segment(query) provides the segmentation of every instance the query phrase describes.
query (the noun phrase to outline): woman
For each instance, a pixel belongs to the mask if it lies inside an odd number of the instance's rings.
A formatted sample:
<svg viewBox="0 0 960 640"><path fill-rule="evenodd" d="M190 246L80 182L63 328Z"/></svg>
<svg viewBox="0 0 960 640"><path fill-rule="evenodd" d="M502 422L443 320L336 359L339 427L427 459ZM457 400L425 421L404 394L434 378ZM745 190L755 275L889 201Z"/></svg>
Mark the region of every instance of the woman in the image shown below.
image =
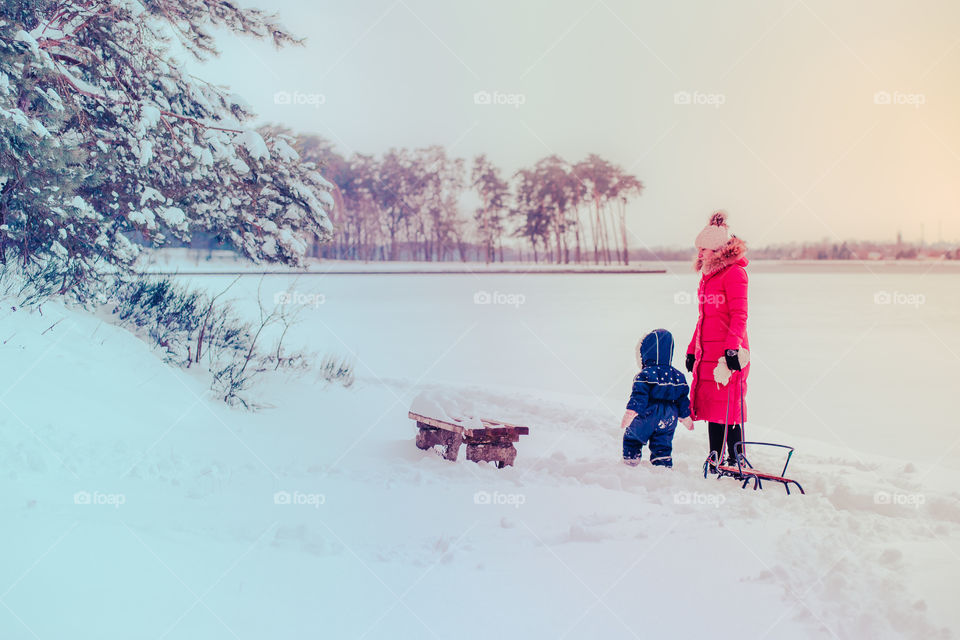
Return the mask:
<svg viewBox="0 0 960 640"><path fill-rule="evenodd" d="M693 420L707 420L712 463L721 463L725 433L727 455L726 464L735 466L735 444L743 440L742 424L745 417L745 397L749 367L749 345L746 328L748 315L747 294L748 288L746 246L742 240L730 234L726 222L727 214L717 210L697 237L698 256L694 268L702 274L698 291L699 318L686 355L686 368L692 373L691 394L691 410Z"/></svg>

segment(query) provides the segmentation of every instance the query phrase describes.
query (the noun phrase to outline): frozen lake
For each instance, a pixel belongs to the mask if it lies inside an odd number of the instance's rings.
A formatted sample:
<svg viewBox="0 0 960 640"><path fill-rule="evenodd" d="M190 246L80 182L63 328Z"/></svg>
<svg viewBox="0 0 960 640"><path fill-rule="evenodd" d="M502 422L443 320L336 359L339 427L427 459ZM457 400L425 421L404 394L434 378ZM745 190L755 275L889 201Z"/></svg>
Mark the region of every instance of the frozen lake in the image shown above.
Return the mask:
<svg viewBox="0 0 960 640"><path fill-rule="evenodd" d="M678 344L674 363L679 369L696 321L697 307L691 301L699 278L684 265L671 265L667 274L619 275L450 275L272 276L262 279L261 296L271 307L276 295L289 289L298 300L319 303L305 308L288 341L318 351L354 357L359 379L525 389L542 398L556 393L619 417L635 371L634 346L644 332L661 326L673 332ZM956 457L950 456L960 438L960 419L949 410L948 400L956 391L960 359L960 273L948 267L932 269L922 264L864 267L757 263L751 265L749 330L753 362L748 399L752 424L833 443L853 450L957 468ZM260 277L246 275L229 293L239 307L252 311ZM181 277L215 291L233 279L227 276Z"/></svg>

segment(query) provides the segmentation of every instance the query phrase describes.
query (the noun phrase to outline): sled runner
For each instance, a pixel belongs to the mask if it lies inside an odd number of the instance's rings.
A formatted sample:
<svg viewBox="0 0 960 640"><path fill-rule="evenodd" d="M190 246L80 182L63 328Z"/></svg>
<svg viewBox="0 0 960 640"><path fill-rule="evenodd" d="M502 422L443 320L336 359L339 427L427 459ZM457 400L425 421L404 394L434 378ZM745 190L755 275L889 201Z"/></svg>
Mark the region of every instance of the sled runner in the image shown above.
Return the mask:
<svg viewBox="0 0 960 640"><path fill-rule="evenodd" d="M711 468L715 468L718 479L724 477L730 477L742 481L742 488L746 488L752 480L754 490L761 489L763 481L777 482L783 485L788 495L790 494L790 484L795 485L801 494L806 494L801 485L795 480L786 477L786 471L794 451L794 447L778 444L752 441L735 443L737 466L719 465L715 452L711 452L704 464L704 477L706 478ZM786 460L783 468L779 475L775 475L762 472L754 468L742 450L746 444L783 448L788 450Z"/></svg>
<svg viewBox="0 0 960 640"><path fill-rule="evenodd" d="M467 460L477 462L488 461L496 463L497 468L513 465L517 452L514 443L518 442L521 435L529 435L529 427L492 420L481 419L482 428L467 428L461 425L409 412L408 417L416 421L419 430L416 440L417 447L423 450L439 445L446 460L456 461L461 443L467 443ZM459 419L453 418L455 422Z"/></svg>

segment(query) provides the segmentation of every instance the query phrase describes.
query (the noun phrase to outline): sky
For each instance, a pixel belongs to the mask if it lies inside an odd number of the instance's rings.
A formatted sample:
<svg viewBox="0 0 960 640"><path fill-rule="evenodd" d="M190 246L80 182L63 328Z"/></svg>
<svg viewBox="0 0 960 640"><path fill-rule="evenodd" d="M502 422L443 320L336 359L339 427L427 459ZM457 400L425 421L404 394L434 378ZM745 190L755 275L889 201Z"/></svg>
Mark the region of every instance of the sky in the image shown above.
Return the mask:
<svg viewBox="0 0 960 640"><path fill-rule="evenodd" d="M251 104L261 122L282 122L296 131L323 134L344 152L382 153L392 147L446 146L453 155L469 158L483 152L509 173L554 153L574 163L594 152L634 173L646 187L628 209L632 246L689 246L714 209L727 209L732 231L753 245L855 238L891 242L901 231L905 240L960 241L960 4L951 0L844 2L807 0L653 1L641 0L485 0L481 2L438 0L359 0L354 2L246 0L245 5L278 12L282 23L306 42L278 51L266 42L221 33L221 57L192 67L201 78L228 85Z"/></svg>

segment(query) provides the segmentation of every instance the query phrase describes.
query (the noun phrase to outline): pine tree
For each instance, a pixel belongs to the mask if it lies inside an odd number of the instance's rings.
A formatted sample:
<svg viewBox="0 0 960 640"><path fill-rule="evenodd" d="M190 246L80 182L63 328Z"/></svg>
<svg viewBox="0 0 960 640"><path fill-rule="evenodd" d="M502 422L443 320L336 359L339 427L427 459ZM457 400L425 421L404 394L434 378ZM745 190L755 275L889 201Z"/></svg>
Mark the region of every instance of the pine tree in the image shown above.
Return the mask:
<svg viewBox="0 0 960 640"><path fill-rule="evenodd" d="M209 28L223 28L242 35L271 39L276 46L300 43L270 15L220 0L128 0L37 2L0 1L0 260L43 261L58 263L66 291L94 274L98 268L128 267L137 255L136 236L158 246L171 236L187 241L194 230L212 233L252 259L299 264L314 236L328 241L333 231L325 210L332 205L330 186L313 164L301 161L288 134L264 137L247 125L254 115L242 99L222 87L193 78L170 54L171 38L176 38L189 54L202 61L218 53Z"/></svg>

